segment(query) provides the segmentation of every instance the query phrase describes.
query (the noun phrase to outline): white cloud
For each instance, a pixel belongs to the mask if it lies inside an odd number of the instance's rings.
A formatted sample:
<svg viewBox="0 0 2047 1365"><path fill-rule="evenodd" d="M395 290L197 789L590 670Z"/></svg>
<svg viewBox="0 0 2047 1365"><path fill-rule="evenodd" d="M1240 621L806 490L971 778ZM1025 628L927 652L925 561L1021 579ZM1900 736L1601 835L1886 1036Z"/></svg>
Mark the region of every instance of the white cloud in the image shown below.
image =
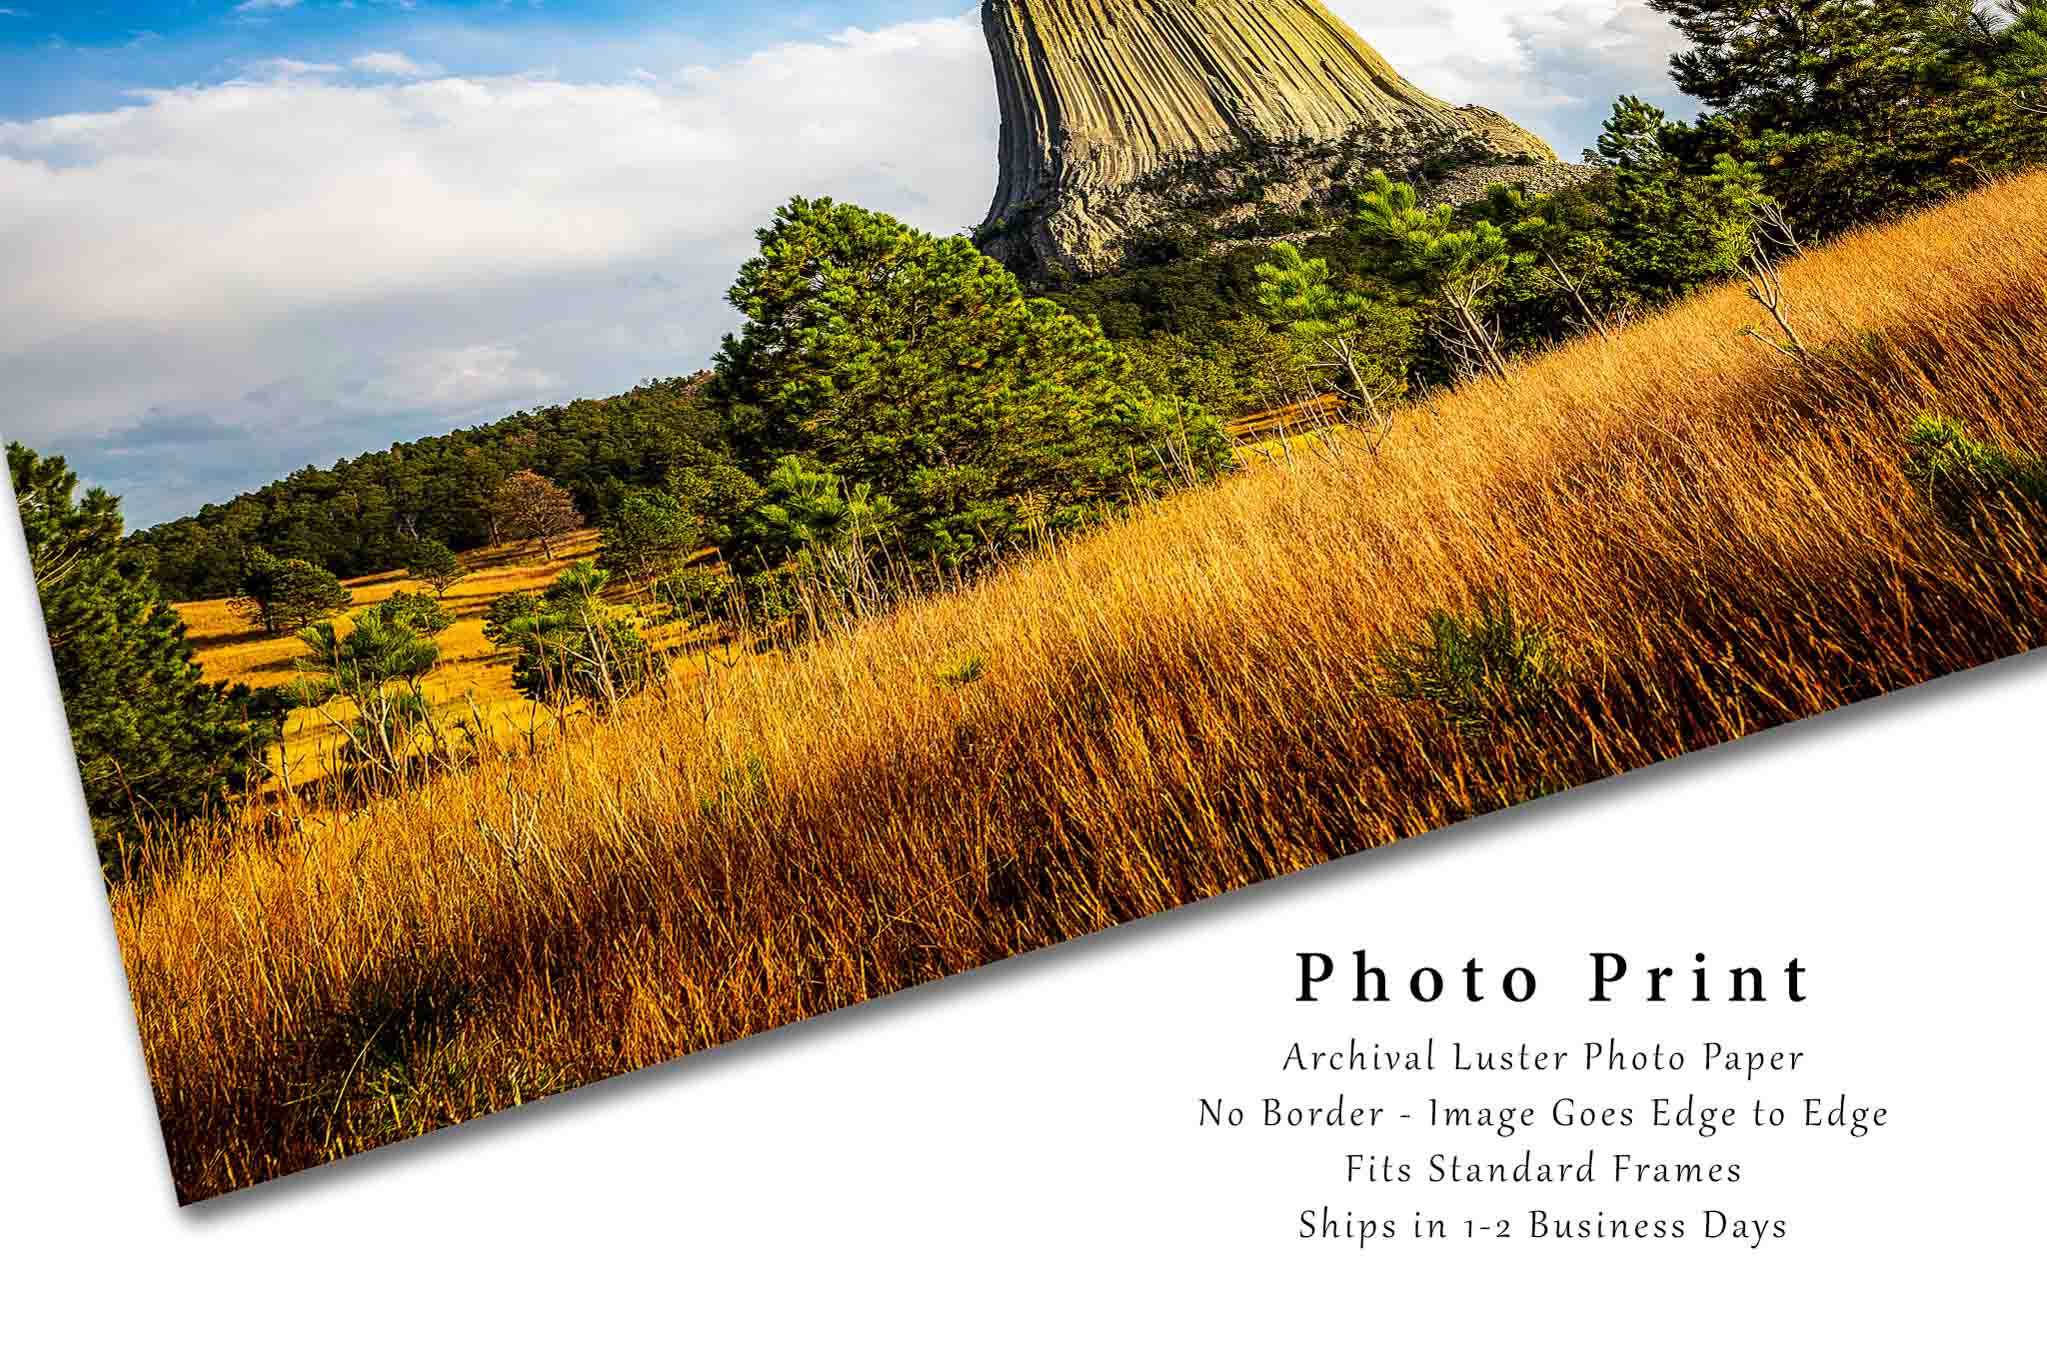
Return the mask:
<svg viewBox="0 0 2047 1365"><path fill-rule="evenodd" d="M434 64L417 62L402 53L387 51L377 51L361 54L350 61L350 68L363 74L403 78L421 78L443 74L441 68Z"/></svg>
<svg viewBox="0 0 2047 1365"><path fill-rule="evenodd" d="M235 12L244 14L295 9L302 0L242 0L235 7Z"/></svg>
<svg viewBox="0 0 2047 1365"><path fill-rule="evenodd" d="M1330 9L1358 29L1403 75L1434 95L1460 103L1477 103L1506 112L1551 142L1562 157L1576 159L1620 93L1634 93L1657 99L1675 112L1689 108L1668 82L1667 58L1683 44L1679 34L1640 0L1433 0L1391 9L1368 0L1327 0Z"/></svg>
<svg viewBox="0 0 2047 1365"><path fill-rule="evenodd" d="M978 220L993 190L994 99L978 27L951 18L764 50L736 62L613 84L573 84L539 76L403 78L359 84L285 63L225 84L151 92L131 108L0 125L0 257L27 267L0 272L0 405L12 431L74 456L151 519L303 464L541 403L606 392L704 364L733 320L721 296L775 207L795 193L851 198L944 232ZM115 437L153 413L165 420L204 416L251 434L244 447L150 445L146 463ZM167 501L165 467L175 461L192 488Z"/></svg>
<svg viewBox="0 0 2047 1365"><path fill-rule="evenodd" d="M244 77L259 80L283 80L338 72L341 68L334 64L310 62L288 58L270 58L248 64L243 68Z"/></svg>
<svg viewBox="0 0 2047 1365"><path fill-rule="evenodd" d="M72 456L148 521L304 465L571 397L615 392L643 378L699 368L734 321L722 295L773 210L793 194L850 199L944 233L978 222L994 189L997 116L986 50L970 14L774 47L728 63L580 84L534 74L485 78L435 75L399 52L363 53L347 73L287 59L221 84L149 92L130 108L0 124L0 257L19 267L0 272L0 412L17 438ZM1628 26L1639 0L1475 0L1453 20L1376 18L1357 0L1334 3L1425 89L1505 109L1575 151L1554 129L1597 117L1637 69L1653 75L1655 34Z"/></svg>

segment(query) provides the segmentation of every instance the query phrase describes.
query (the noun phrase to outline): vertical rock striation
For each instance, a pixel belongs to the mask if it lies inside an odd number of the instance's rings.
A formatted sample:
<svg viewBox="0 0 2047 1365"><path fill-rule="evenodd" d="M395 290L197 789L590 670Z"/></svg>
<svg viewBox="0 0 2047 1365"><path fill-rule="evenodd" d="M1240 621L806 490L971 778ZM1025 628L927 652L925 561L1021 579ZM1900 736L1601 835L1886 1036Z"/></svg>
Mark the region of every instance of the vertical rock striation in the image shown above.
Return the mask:
<svg viewBox="0 0 2047 1365"><path fill-rule="evenodd" d="M1255 236L1256 223L1312 211L1343 177L1378 167L1397 173L1426 163L1504 161L1555 163L1554 153L1539 139L1489 109L1453 106L1418 89L1316 0L985 0L981 13L995 68L1002 118L999 190L978 239L988 252L1025 276L1098 273L1123 263L1138 238L1176 224L1238 237Z"/></svg>

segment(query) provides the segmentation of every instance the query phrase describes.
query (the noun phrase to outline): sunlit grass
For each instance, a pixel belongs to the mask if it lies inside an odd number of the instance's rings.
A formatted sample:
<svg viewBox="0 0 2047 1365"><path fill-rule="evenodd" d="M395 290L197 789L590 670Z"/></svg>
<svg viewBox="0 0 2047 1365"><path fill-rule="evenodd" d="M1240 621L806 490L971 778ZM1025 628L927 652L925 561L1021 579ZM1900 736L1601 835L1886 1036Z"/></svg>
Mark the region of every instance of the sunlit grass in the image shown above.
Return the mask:
<svg viewBox="0 0 2047 1365"><path fill-rule="evenodd" d="M808 1016L2038 646L2047 636L2047 529L2022 509L1957 526L1907 473L1913 424L1927 412L2006 452L2047 450L2047 177L2034 176L1788 263L1783 274L1814 360L1802 364L1741 338L1754 308L1736 288L1524 365L1510 387L1487 382L1402 414L1373 456L1334 433L1295 439L1247 473L1029 558L971 589L923 601L788 657L735 650L529 757L494 759L351 809L293 805L264 833L237 826L151 857L113 902L180 1193L204 1196ZM1441 650L1444 697L1508 687L1512 705L1447 705L1426 686L1388 685L1389 658L1430 670L1431 612L1466 623ZM1484 617L1483 602L1512 602L1511 631Z"/></svg>
<svg viewBox="0 0 2047 1365"><path fill-rule="evenodd" d="M512 683L512 659L483 636L484 614L492 601L507 592L544 590L570 563L597 553L600 535L593 529L562 538L551 561L530 545L520 544L463 555L470 574L450 587L443 601L456 621L434 637L441 650L439 663L422 681L422 689L446 721L485 726L506 741L515 735L530 742L555 734L557 717L518 693ZM206 680L270 687L294 684L307 649L289 632L268 636L248 623L226 599L177 603ZM341 727L355 719L354 707L343 698L292 712L268 758L275 786L308 782L332 772L346 746ZM400 571L345 581L352 598L350 612L379 603L399 590L428 591ZM688 632L674 626L657 626L648 631L649 640L661 648L680 645Z"/></svg>

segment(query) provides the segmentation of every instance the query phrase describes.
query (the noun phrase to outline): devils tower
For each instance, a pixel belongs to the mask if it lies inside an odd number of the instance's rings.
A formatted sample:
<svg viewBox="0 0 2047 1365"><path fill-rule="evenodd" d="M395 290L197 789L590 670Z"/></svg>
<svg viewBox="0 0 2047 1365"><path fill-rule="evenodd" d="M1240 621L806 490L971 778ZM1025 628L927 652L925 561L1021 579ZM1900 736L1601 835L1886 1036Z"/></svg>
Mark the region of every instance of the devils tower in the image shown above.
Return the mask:
<svg viewBox="0 0 2047 1365"><path fill-rule="evenodd" d="M1149 235L1176 230L1246 240L1314 213L1343 181L1376 168L1399 174L1423 165L1556 163L1544 142L1491 110L1447 104L1406 81L1380 54L1315 0L985 0L981 16L994 63L1002 120L998 191L977 239L988 253L1026 277L1096 274L1122 265Z"/></svg>

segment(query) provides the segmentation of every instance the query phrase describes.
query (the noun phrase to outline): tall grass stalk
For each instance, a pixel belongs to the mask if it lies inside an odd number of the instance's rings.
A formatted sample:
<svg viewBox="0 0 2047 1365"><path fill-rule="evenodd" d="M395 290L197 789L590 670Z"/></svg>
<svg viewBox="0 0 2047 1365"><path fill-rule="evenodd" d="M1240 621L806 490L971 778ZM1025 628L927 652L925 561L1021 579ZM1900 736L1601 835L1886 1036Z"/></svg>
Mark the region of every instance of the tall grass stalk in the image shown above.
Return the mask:
<svg viewBox="0 0 2047 1365"><path fill-rule="evenodd" d="M148 850L113 904L179 1192L195 1199L837 1008L1417 833L1515 800L1674 756L2038 646L2047 638L2047 557L2038 520L1944 518L1906 468L1914 419L1931 411L1998 450L2047 450L2047 177L2033 176L1781 263L1816 363L1791 365L1740 338L1753 307L1739 286L1518 366L1513 386L1485 383L1397 415L1372 458L1286 459L1139 510L1128 522L1051 547L962 590L862 618L799 652L733 650L686 684L659 688L527 755L466 767L344 809L307 808L261 829L227 825L177 849ZM1571 661L1509 726L1477 726L1374 685L1384 659L1482 591L1501 593ZM1825 361L1830 346L1873 334L1852 363Z"/></svg>

